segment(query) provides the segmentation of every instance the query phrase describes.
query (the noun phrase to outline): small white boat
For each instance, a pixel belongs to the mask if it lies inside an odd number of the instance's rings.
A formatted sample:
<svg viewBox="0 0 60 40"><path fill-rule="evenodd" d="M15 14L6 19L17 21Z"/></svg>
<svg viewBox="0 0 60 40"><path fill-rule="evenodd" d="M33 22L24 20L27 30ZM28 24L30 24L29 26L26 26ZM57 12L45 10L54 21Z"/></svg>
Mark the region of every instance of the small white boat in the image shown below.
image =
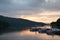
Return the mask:
<svg viewBox="0 0 60 40"><path fill-rule="evenodd" d="M48 29L49 30L51 29L48 28L41 28L41 30L40 28L38 32L41 33L46 33Z"/></svg>

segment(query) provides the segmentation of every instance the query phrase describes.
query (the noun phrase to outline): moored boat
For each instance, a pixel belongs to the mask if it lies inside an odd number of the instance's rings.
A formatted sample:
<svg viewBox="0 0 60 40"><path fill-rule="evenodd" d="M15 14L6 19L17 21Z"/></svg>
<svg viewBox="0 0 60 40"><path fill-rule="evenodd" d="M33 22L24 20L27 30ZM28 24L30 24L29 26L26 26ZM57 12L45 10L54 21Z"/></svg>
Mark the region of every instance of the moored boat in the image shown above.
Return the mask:
<svg viewBox="0 0 60 40"><path fill-rule="evenodd" d="M51 28L53 29L47 31L46 33L49 35L60 35L60 29L55 28Z"/></svg>

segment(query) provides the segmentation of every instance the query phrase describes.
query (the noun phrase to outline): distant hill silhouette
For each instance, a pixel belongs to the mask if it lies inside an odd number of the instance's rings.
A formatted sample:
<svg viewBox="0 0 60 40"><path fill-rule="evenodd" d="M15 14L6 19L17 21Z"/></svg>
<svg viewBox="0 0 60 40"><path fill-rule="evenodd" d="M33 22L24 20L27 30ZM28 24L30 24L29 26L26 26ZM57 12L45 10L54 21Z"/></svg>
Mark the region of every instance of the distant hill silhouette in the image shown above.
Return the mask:
<svg viewBox="0 0 60 40"><path fill-rule="evenodd" d="M52 22L51 24L52 28L59 28L60 30L60 17L56 22Z"/></svg>
<svg viewBox="0 0 60 40"><path fill-rule="evenodd" d="M23 30L31 27L43 26L47 24L41 22L34 22L34 21L31 21L26 19L22 19L22 18L11 18L11 17L5 17L5 16L2 16L0 15L0 20L4 20L4 21L7 21L7 25L9 25L8 27L7 26L4 26L4 27L0 26L0 29L1 29L1 27L2 27L2 29L5 28L6 31L5 32L8 31L9 32L9 31L20 31L20 30ZM0 23L2 22L0 21ZM2 25L4 25L3 23ZM6 22L5 23L6 24ZM1 25L1 24L0 24Z"/></svg>

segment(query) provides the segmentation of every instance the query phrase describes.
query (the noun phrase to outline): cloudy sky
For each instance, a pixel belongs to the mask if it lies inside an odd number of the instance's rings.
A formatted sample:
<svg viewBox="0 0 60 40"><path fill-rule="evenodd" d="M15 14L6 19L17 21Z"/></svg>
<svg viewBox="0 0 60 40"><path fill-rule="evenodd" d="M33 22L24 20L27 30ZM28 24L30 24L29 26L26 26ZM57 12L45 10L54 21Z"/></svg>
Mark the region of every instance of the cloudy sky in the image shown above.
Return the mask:
<svg viewBox="0 0 60 40"><path fill-rule="evenodd" d="M11 17L15 17L28 19L34 21L36 21L41 22L39 21L44 22L49 22L56 21L60 16L60 0L0 0L0 15L8 16ZM53 19L54 17L54 21ZM48 21L48 19L49 19L49 20Z"/></svg>

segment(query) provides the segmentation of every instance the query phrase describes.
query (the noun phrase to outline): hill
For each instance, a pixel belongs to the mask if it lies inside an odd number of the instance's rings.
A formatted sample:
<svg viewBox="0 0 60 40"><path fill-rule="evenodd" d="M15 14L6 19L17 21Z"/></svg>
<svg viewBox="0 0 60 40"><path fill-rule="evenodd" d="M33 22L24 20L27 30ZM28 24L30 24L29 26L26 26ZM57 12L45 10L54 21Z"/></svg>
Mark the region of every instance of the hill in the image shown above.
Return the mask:
<svg viewBox="0 0 60 40"><path fill-rule="evenodd" d="M2 16L0 15L0 23L2 23L2 24L0 24L0 29L2 28L3 29L4 28L5 30L8 30L8 31L20 31L21 30L27 29L31 27L43 26L47 24L41 22L34 22L34 21L31 21L26 19L22 19L22 18L11 18L11 17L5 17L5 16ZM3 27L1 25L4 25ZM4 20L2 21L2 20ZM8 25L8 27L7 26ZM2 22L1 21L2 21ZM4 21L4 22L3 21ZM2 22L3 22L3 23ZM6 26L5 25L6 25Z"/></svg>

